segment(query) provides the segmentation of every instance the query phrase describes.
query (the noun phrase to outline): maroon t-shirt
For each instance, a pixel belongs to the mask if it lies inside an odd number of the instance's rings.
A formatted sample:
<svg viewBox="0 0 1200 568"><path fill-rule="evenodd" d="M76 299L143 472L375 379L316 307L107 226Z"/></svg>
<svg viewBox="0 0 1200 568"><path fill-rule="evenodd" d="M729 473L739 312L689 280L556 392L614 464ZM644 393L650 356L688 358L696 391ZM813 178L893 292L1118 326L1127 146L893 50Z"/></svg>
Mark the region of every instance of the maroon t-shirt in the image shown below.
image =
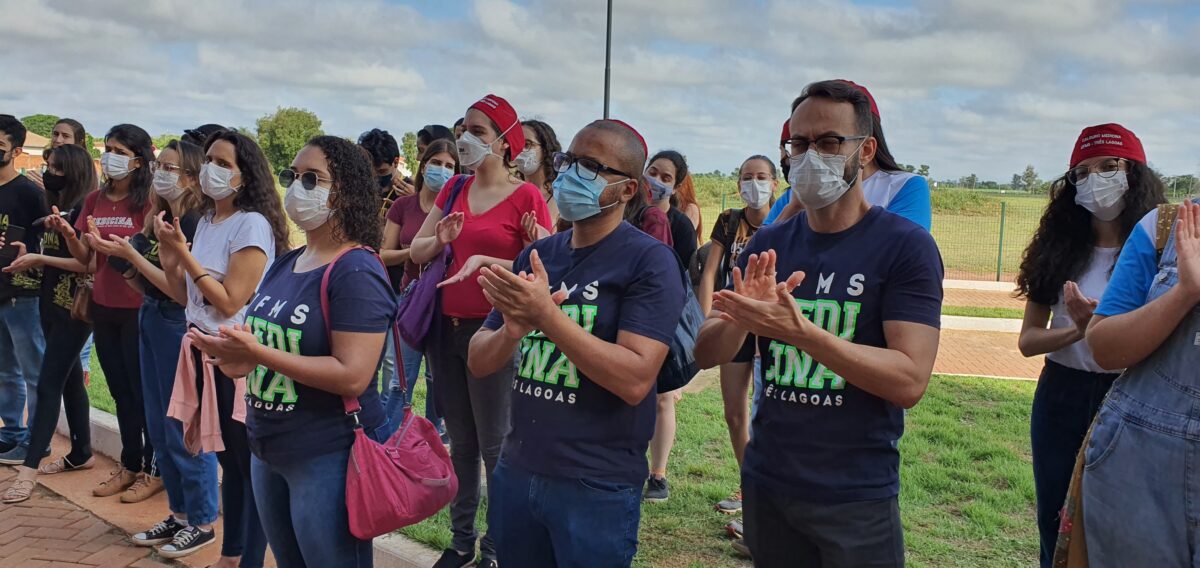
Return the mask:
<svg viewBox="0 0 1200 568"><path fill-rule="evenodd" d="M412 194L395 200L387 212L387 220L401 227L399 242L401 248L409 247L417 234L428 214L421 208L419 194ZM404 274L403 281L398 285L401 290L419 276L419 267L409 260L404 265Z"/></svg>

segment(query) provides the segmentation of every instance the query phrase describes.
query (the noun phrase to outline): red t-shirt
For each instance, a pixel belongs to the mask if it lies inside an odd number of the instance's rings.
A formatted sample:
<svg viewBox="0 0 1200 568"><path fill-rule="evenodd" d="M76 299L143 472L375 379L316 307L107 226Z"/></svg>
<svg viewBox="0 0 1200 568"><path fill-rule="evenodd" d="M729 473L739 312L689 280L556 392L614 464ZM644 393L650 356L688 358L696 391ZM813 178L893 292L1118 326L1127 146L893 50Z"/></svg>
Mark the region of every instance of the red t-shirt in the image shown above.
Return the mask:
<svg viewBox="0 0 1200 568"><path fill-rule="evenodd" d="M421 209L419 194L412 194L395 200L387 212L387 220L400 226L399 244L401 248L409 247L427 217L427 213ZM419 267L410 261L406 261L404 265L404 278L400 285L400 289L402 289L419 276Z"/></svg>
<svg viewBox="0 0 1200 568"><path fill-rule="evenodd" d="M81 213L76 221L75 228L82 233L86 233L88 229L87 220L89 216L93 217L101 236L107 239L110 234L129 238L142 230L145 218L151 206L151 199L147 200L141 211L130 211L131 197L127 196L119 202L113 202L102 195L102 190L97 190L87 196ZM113 308L140 308L144 297L125 283L121 274L107 264L107 256L95 251L97 271L94 278L93 301L102 306Z"/></svg>
<svg viewBox="0 0 1200 568"><path fill-rule="evenodd" d="M454 260L447 270L447 279L456 274L467 259L474 255L483 255L504 259L515 259L525 246L526 236L520 219L525 212L534 211L539 224L545 227L551 226L548 208L538 188L531 183L524 183L493 208L479 214L472 213L467 205L475 176L467 178L466 184L448 211L445 205L458 176L448 181L438 196L436 204L446 215L455 212L463 212L465 216L463 228L459 236L451 244ZM492 308L485 298L474 274L463 281L442 288L442 310L445 315L466 319L482 319L488 316Z"/></svg>

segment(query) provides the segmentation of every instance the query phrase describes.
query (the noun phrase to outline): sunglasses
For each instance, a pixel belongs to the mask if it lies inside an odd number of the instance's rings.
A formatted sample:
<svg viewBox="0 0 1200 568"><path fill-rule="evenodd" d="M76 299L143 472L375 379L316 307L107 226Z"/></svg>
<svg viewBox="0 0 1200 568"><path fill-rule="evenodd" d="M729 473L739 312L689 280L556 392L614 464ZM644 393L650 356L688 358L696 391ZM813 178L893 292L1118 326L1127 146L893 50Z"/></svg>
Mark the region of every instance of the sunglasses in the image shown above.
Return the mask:
<svg viewBox="0 0 1200 568"><path fill-rule="evenodd" d="M290 187L298 178L303 188L310 191L317 187L319 182L325 182L331 186L333 180L320 177L315 172L306 172L301 174L292 169L284 169L278 175L279 184L283 187Z"/></svg>

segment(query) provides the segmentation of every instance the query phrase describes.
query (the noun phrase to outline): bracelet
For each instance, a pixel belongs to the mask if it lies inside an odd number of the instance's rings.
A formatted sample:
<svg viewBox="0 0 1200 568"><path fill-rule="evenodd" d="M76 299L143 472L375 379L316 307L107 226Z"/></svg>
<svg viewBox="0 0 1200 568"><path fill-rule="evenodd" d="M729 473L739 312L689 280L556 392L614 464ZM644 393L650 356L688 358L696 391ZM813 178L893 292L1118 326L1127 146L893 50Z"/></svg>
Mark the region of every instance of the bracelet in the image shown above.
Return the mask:
<svg viewBox="0 0 1200 568"><path fill-rule="evenodd" d="M211 277L211 275L210 274L206 272L192 279L194 284L198 284L198 281L204 278L205 277Z"/></svg>

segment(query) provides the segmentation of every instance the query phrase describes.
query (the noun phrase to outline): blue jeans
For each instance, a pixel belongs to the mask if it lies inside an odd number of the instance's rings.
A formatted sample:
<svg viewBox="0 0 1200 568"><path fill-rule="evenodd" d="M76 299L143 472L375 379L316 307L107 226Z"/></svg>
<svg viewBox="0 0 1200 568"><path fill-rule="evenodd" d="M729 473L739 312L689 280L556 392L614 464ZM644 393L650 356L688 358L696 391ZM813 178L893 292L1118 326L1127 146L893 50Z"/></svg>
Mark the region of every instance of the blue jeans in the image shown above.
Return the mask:
<svg viewBox="0 0 1200 568"><path fill-rule="evenodd" d="M80 361L83 372L87 373L90 372L90 364L91 356L94 340L93 336L90 332L80 352Z"/></svg>
<svg viewBox="0 0 1200 568"><path fill-rule="evenodd" d="M489 532L494 535L498 562L501 566L574 567L629 567L637 549L637 538L640 519L641 485L547 476L529 473L502 459L492 473L488 514Z"/></svg>
<svg viewBox="0 0 1200 568"><path fill-rule="evenodd" d="M146 296L139 314L140 340L140 362L142 377L142 389L148 436L156 450L155 463L164 483L171 512L185 514L189 523L203 525L215 522L218 513L217 457L212 452L194 456L184 447L181 422L166 416L175 380L182 339L186 331L186 322L184 308L169 300L157 300Z"/></svg>
<svg viewBox="0 0 1200 568"><path fill-rule="evenodd" d="M406 392L403 397L398 375L392 373L388 382L387 396L384 402L385 414L393 428L397 428L402 421L404 409L412 406L413 392L420 373L421 364L424 354L401 340L400 343ZM425 404L425 416L440 432L444 432L444 425L436 404L430 371L427 366L425 379L427 384Z"/></svg>
<svg viewBox="0 0 1200 568"><path fill-rule="evenodd" d="M345 494L349 453L348 449L314 456L306 460L276 465L268 463L252 455L251 462L254 493L263 527L278 566L285 567L372 567L373 549L371 540L359 540L350 533Z"/></svg>
<svg viewBox="0 0 1200 568"><path fill-rule="evenodd" d="M45 347L43 332L41 327L38 297L17 297L0 303L0 421L4 421L0 433L0 443L28 445L29 434L25 414L28 407L28 419L32 421L37 399L36 393Z"/></svg>

